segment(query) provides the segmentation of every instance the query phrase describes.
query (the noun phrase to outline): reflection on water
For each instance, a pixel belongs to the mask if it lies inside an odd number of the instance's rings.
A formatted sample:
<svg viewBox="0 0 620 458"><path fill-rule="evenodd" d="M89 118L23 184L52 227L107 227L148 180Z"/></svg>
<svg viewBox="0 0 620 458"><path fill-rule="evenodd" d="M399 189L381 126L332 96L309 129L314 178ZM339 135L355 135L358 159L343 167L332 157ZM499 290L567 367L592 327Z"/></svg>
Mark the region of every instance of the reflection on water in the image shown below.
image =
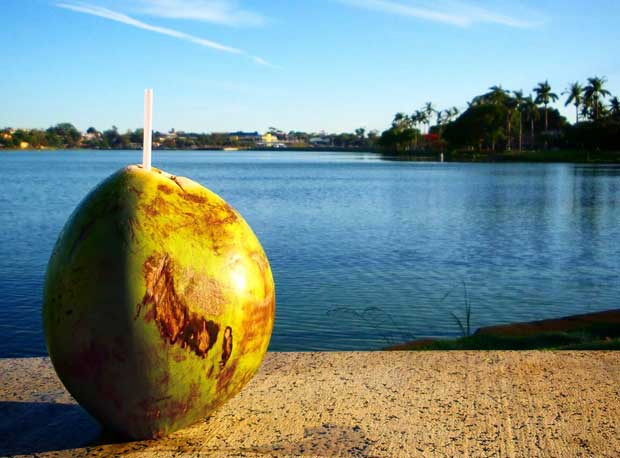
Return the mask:
<svg viewBox="0 0 620 458"><path fill-rule="evenodd" d="M554 317L620 307L620 236L620 167L559 164L466 164L387 161L368 153L297 153L279 152L155 152L155 164L169 171L194 178L224 197L244 215L262 241L273 268L277 292L277 317L270 350L372 349L413 336L456 336L460 332L450 312L462 316L465 302L462 286L465 282L472 307L472 326ZM139 152L75 152L31 153L0 153L2 189L0 196L0 308L1 356L45 354L40 321L41 291L45 266L57 234L73 208L90 188L122 165L139 161Z"/></svg>

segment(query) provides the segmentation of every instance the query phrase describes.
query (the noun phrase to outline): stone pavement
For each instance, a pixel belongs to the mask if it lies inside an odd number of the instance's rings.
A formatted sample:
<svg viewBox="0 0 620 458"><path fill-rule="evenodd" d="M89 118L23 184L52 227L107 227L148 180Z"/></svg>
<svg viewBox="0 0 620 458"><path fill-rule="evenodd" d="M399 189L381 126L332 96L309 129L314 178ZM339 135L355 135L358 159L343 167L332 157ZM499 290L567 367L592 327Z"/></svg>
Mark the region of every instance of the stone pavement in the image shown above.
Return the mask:
<svg viewBox="0 0 620 458"><path fill-rule="evenodd" d="M457 457L620 457L620 352L566 352L536 351L520 352L380 352L268 353L259 373L240 394L205 421L158 441L122 442L101 432L97 423L77 405L58 381L48 358L0 359L0 455L158 457L188 456L197 457Z"/></svg>

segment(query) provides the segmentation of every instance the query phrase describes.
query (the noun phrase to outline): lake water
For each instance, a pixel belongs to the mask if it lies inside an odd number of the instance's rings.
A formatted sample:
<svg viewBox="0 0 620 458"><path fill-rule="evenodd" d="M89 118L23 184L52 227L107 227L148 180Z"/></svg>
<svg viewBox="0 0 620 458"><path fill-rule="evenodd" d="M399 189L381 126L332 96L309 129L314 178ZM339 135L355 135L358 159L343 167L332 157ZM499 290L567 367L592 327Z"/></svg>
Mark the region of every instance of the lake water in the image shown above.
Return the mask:
<svg viewBox="0 0 620 458"><path fill-rule="evenodd" d="M374 154L289 152L155 152L155 165L170 172L195 179L222 196L244 215L260 239L272 265L277 291L276 322L269 350L317 350L374 349L416 337L460 335L452 312L462 317L466 296L472 306L472 327L517 321L540 319L620 307L620 167L559 164L447 164L387 161ZM74 207L93 186L122 166L140 161L140 152L57 151L53 152L0 152L0 350L0 357L42 355L46 353L41 327L41 297L46 264L59 231Z"/></svg>

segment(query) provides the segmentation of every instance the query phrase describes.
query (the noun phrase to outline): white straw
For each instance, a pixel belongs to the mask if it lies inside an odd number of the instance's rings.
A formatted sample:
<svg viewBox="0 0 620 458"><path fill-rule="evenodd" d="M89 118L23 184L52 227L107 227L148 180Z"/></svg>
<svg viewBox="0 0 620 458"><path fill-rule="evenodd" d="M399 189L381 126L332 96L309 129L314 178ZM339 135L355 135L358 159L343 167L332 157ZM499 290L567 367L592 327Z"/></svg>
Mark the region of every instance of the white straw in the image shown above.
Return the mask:
<svg viewBox="0 0 620 458"><path fill-rule="evenodd" d="M144 97L144 121L143 144L143 167L146 171L151 169L151 159L152 137L152 117L153 97L153 93L152 89L146 89Z"/></svg>

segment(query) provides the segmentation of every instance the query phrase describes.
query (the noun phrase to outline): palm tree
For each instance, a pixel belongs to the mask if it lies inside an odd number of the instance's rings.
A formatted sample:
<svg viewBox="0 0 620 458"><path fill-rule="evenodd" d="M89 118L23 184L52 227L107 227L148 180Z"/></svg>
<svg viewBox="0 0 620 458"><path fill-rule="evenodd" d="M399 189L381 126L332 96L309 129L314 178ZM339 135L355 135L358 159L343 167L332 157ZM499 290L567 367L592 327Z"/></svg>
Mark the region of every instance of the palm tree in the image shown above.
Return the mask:
<svg viewBox="0 0 620 458"><path fill-rule="evenodd" d="M411 119L404 113L400 112L395 115L392 123L392 127L400 129L404 128L408 127L407 126L411 121Z"/></svg>
<svg viewBox="0 0 620 458"><path fill-rule="evenodd" d="M620 117L620 101L617 96L614 96L614 97L610 99L610 107L611 115L614 117Z"/></svg>
<svg viewBox="0 0 620 458"><path fill-rule="evenodd" d="M411 114L410 118L412 122L412 126L415 128L416 126L422 122L422 119L424 116L422 112L418 110L417 110L412 114Z"/></svg>
<svg viewBox="0 0 620 458"><path fill-rule="evenodd" d="M455 106L451 107L453 108L449 108L444 111L445 115L445 122L449 122L459 114L459 109Z"/></svg>
<svg viewBox="0 0 620 458"><path fill-rule="evenodd" d="M580 123L579 122L579 108L584 101L583 94L584 90L578 81L570 84L568 88L562 94L569 94L564 106L567 106L572 103L575 107L576 111L576 124Z"/></svg>
<svg viewBox="0 0 620 458"><path fill-rule="evenodd" d="M418 149L417 148L418 142L418 134L417 125L420 124L424 124L426 121L426 114L419 110L416 110L410 117L411 123L413 128L415 128L414 144L414 148Z"/></svg>
<svg viewBox="0 0 620 458"><path fill-rule="evenodd" d="M422 110L425 114L425 123L428 124L427 129L427 134L430 129L430 125L431 119L432 114L436 112L435 108L433 107L432 102L426 102Z"/></svg>
<svg viewBox="0 0 620 458"><path fill-rule="evenodd" d="M580 109L581 117L585 119L588 118L592 119L592 113L590 112L591 100L588 98L584 96L584 98Z"/></svg>
<svg viewBox="0 0 620 458"><path fill-rule="evenodd" d="M429 116L427 115L426 111L420 110L416 110L414 113L413 117L417 120L416 124L425 125L428 121Z"/></svg>
<svg viewBox="0 0 620 458"><path fill-rule="evenodd" d="M522 150L523 128L522 130L523 118L524 104L525 100L522 89L521 90L513 91L514 99L516 103L516 107L519 113L519 151L521 154Z"/></svg>
<svg viewBox="0 0 620 458"><path fill-rule="evenodd" d="M545 132L549 131L548 130L548 103L558 100L557 94L551 92L551 88L547 80L542 83L538 83L538 86L533 89L536 94L535 102L538 104L543 104L545 108Z"/></svg>
<svg viewBox="0 0 620 458"><path fill-rule="evenodd" d="M524 99L523 106L523 111L526 115L528 120L530 123L530 145L534 145L534 125L535 121L539 119L540 116L539 109L536 103L530 95Z"/></svg>
<svg viewBox="0 0 620 458"><path fill-rule="evenodd" d="M444 122L446 119L445 114L446 116L446 112L443 110L437 110L435 111L436 117L436 124L437 126L441 126Z"/></svg>
<svg viewBox="0 0 620 458"><path fill-rule="evenodd" d="M442 136L443 127L448 123L456 116L458 115L459 111L457 107L454 107L443 110L436 110L436 122L439 127L439 135Z"/></svg>
<svg viewBox="0 0 620 458"><path fill-rule="evenodd" d="M504 103L507 97L507 92L503 89L501 85L495 85L489 88L490 92L484 95L484 98L493 104L500 105Z"/></svg>
<svg viewBox="0 0 620 458"><path fill-rule="evenodd" d="M518 103L516 99L506 95L505 99L504 104L507 109L507 131L508 135L507 144L507 150L511 152L512 146L512 121L514 110L518 107Z"/></svg>
<svg viewBox="0 0 620 458"><path fill-rule="evenodd" d="M590 100L593 106L594 110L594 117L596 121L599 116L599 98L603 98L610 95L610 92L603 87L607 80L605 77L593 77L588 79L588 84L585 88L585 95L586 99Z"/></svg>
<svg viewBox="0 0 620 458"><path fill-rule="evenodd" d="M508 91L503 89L501 85L494 85L489 88L489 92L475 98L472 103L477 105L482 104L490 104L498 106L502 106L507 109L506 118L506 130L508 134L507 150L511 150L511 138L512 116L513 112L516 107L515 101L510 96Z"/></svg>

